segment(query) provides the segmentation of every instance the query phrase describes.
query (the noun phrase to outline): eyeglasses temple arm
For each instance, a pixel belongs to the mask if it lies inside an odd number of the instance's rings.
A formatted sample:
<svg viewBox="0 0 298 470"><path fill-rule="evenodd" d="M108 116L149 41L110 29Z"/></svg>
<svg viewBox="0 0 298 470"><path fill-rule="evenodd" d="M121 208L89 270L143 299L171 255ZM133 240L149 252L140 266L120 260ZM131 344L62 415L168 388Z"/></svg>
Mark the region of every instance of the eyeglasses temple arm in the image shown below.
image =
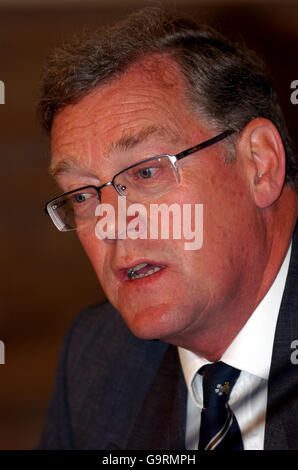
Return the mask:
<svg viewBox="0 0 298 470"><path fill-rule="evenodd" d="M235 130L227 130L222 133L196 146L189 148L184 151L177 154L176 156L177 160L179 160L184 157L188 155L203 149L216 143L224 139L230 135L236 132Z"/></svg>

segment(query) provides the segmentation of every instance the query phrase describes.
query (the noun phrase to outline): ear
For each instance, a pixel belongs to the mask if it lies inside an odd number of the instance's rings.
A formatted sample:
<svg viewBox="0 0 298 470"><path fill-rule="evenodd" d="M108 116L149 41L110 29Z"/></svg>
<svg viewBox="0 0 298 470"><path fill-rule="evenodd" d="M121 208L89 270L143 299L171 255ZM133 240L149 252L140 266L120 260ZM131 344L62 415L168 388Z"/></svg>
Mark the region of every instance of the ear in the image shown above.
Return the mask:
<svg viewBox="0 0 298 470"><path fill-rule="evenodd" d="M250 161L249 170L250 185L256 205L261 208L267 208L278 199L282 190L285 178L285 151L281 137L276 127L270 120L263 118L258 118L251 121L245 128L242 135L245 139L246 153Z"/></svg>

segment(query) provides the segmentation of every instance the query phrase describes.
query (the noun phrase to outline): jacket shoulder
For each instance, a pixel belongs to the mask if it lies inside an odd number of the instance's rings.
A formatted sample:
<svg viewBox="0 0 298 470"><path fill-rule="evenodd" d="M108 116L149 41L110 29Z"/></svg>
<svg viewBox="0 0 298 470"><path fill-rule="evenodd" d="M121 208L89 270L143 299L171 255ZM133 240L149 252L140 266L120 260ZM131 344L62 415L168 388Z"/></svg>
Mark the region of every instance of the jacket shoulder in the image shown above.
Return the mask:
<svg viewBox="0 0 298 470"><path fill-rule="evenodd" d="M85 355L90 356L92 353L93 359L97 351L103 352L112 341L114 347L120 346L122 342L132 336L121 317L120 313L108 302L94 305L87 308L80 312L73 322L68 332L66 339L68 355L73 365L78 361L84 360Z"/></svg>
<svg viewBox="0 0 298 470"><path fill-rule="evenodd" d="M48 411L44 431L38 449L102 449L109 448L109 442L113 442L121 436L121 448L125 448L130 430L140 410L149 387L156 374L163 357L169 345L160 341L138 339L131 333L119 314L109 302L84 309L74 320L69 330L62 349L57 370L55 388Z"/></svg>

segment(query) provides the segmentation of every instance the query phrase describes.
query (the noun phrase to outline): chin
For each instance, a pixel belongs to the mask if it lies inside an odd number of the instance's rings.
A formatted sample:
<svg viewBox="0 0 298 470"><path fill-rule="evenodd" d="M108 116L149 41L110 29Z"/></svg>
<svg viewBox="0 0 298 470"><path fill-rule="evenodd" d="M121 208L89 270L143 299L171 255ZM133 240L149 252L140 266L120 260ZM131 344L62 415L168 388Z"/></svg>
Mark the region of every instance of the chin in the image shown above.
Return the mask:
<svg viewBox="0 0 298 470"><path fill-rule="evenodd" d="M179 325L177 310L177 306L173 307L172 305L161 303L160 305L148 306L137 309L132 309L128 310L127 307L123 309L118 309L128 327L135 336L142 339L152 340L153 339L164 339L167 337L172 337L180 331L181 325Z"/></svg>

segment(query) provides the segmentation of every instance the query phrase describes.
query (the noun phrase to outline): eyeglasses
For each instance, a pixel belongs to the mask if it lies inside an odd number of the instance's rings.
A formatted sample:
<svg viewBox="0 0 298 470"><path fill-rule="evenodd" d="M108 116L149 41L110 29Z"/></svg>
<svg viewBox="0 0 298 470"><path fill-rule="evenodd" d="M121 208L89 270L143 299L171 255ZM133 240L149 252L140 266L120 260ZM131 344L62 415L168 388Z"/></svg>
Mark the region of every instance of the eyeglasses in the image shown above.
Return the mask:
<svg viewBox="0 0 298 470"><path fill-rule="evenodd" d="M117 193L131 202L135 203L139 203L154 199L172 190L179 185L180 180L178 168L176 162L187 156L212 145L224 139L235 132L234 130L227 130L218 135L193 147L187 149L175 155L159 155L139 162L124 169L115 175L112 180L98 187L92 185L86 186L73 190L55 198L46 203L45 207L45 211L51 218L55 226L61 231L79 230L92 222L96 217L95 212L98 205L101 201L101 192L104 187L109 186L113 186Z"/></svg>

